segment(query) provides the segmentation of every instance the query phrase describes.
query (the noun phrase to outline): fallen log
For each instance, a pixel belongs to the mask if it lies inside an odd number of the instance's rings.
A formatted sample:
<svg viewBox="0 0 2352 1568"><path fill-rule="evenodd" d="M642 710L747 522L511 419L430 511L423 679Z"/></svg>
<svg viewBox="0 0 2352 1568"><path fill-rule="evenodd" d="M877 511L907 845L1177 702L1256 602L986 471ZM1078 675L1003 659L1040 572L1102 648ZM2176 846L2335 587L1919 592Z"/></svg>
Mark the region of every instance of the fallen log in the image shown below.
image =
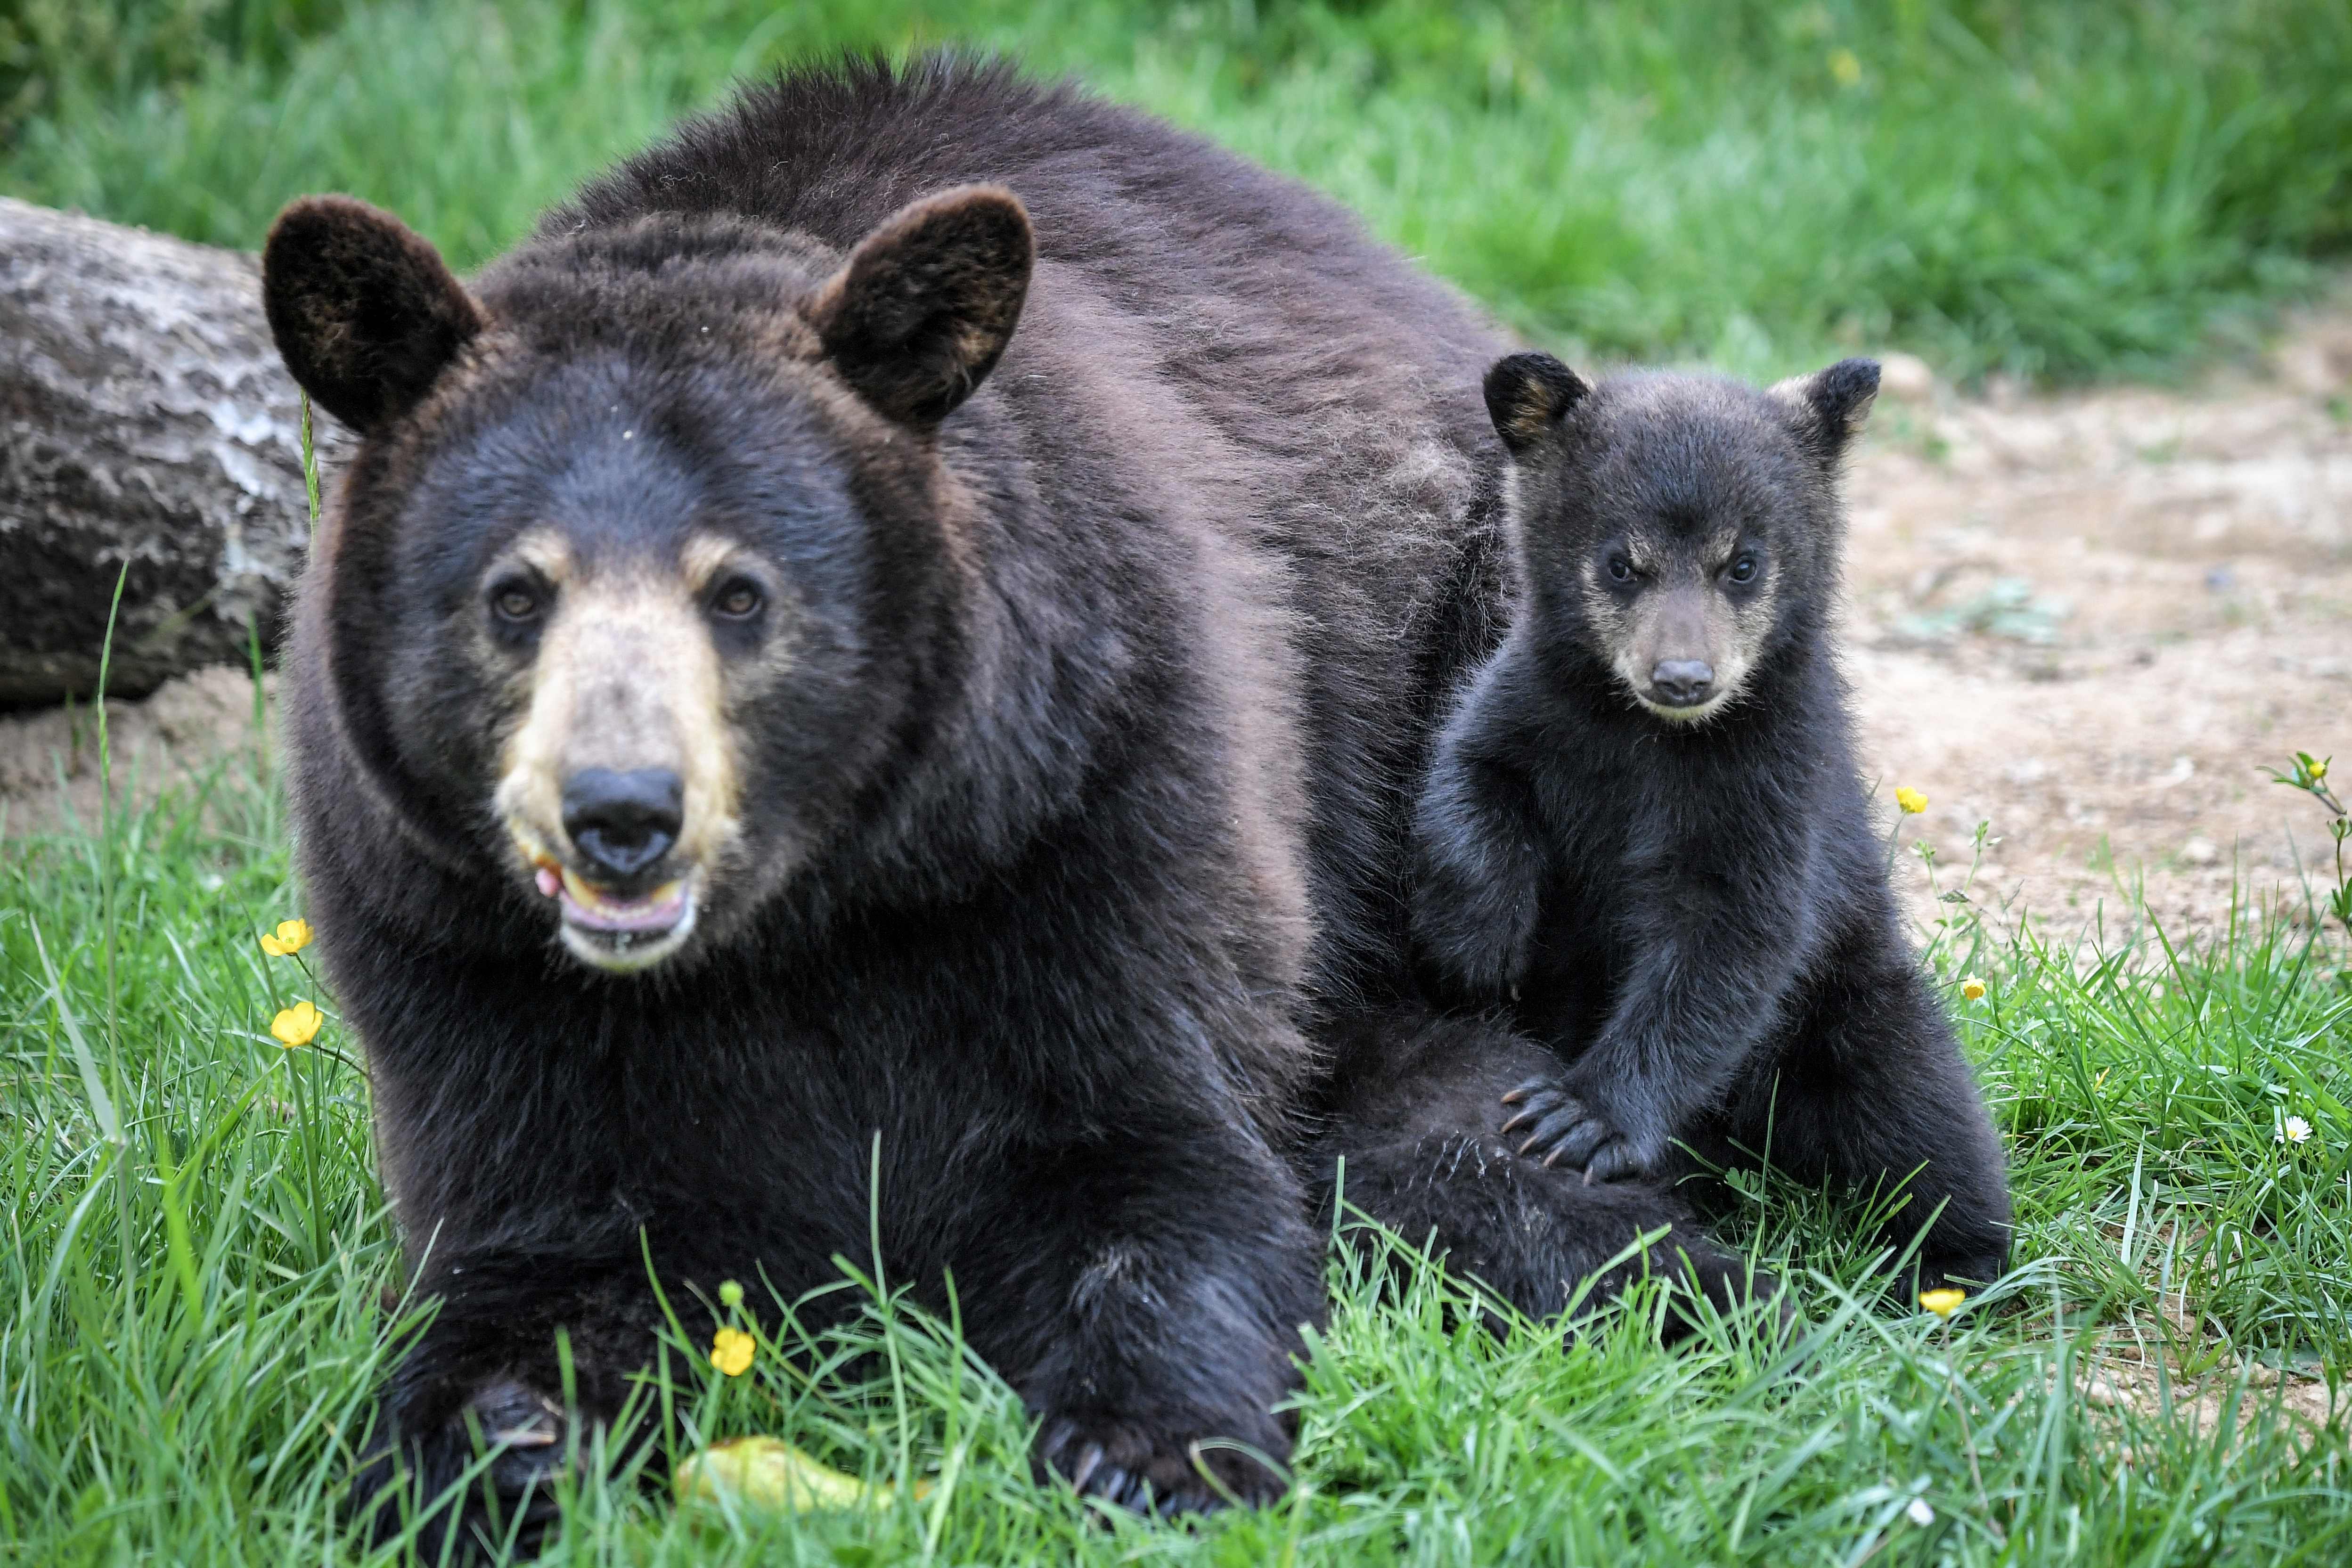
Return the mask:
<svg viewBox="0 0 2352 1568"><path fill-rule="evenodd" d="M282 598L305 558L310 525L300 459L299 393L279 363L263 315L257 258L0 198L0 707L37 704L95 693L117 578L122 585L107 684L114 696L142 696L175 674L207 665L246 661L251 643L275 644ZM323 459L332 427L320 416L319 437Z"/></svg>

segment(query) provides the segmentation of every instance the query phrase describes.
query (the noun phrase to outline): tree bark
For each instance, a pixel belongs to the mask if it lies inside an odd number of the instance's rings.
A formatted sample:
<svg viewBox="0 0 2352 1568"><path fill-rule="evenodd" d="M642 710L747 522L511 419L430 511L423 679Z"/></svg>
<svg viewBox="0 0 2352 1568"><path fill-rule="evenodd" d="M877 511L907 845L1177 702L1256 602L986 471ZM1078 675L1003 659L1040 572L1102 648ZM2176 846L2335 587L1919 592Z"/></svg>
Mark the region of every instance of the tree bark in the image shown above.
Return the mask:
<svg viewBox="0 0 2352 1568"><path fill-rule="evenodd" d="M262 313L257 258L0 198L0 707L94 694L118 576L122 585L107 685L114 696L142 696L174 675L204 665L246 661L257 636L265 651L276 643L282 601L306 555L310 526L300 460L299 394L279 362ZM316 432L323 463L331 428L321 416Z"/></svg>

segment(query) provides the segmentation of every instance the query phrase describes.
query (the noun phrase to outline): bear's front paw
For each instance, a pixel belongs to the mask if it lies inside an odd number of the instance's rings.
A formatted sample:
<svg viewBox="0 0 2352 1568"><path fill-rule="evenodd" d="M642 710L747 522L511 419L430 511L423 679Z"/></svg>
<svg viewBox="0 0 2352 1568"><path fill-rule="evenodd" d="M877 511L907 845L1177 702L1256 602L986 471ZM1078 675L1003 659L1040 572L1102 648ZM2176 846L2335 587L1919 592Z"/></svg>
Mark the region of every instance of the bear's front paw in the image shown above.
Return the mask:
<svg viewBox="0 0 2352 1568"><path fill-rule="evenodd" d="M1129 1510L1167 1517L1213 1510L1233 1501L1254 1506L1272 1500L1284 1490L1285 1479L1254 1455L1222 1444L1216 1446L1152 1435L1129 1423L1072 1416L1049 1416L1039 1435L1034 1456L1040 1482L1057 1475L1082 1496L1097 1497ZM1277 1460L1287 1452L1287 1442L1276 1434L1265 1452Z"/></svg>
<svg viewBox="0 0 2352 1568"><path fill-rule="evenodd" d="M495 1555L510 1542L521 1556L534 1555L558 1515L554 1480L574 1460L577 1445L566 1441L571 1423L560 1404L518 1381L501 1380L478 1387L455 1415L429 1430L409 1436L374 1458L354 1485L354 1502L372 1512L371 1535L379 1543L396 1538L411 1518L422 1519L414 1539L436 1552L457 1516L453 1542L458 1561L470 1562Z"/></svg>
<svg viewBox="0 0 2352 1568"><path fill-rule="evenodd" d="M1505 1106L1517 1108L1499 1130L1506 1138L1523 1133L1517 1152L1538 1160L1546 1167L1582 1168L1588 1184L1649 1175L1664 1150L1651 1145L1654 1141L1621 1129L1607 1112L1556 1078L1539 1077L1518 1085L1502 1097Z"/></svg>

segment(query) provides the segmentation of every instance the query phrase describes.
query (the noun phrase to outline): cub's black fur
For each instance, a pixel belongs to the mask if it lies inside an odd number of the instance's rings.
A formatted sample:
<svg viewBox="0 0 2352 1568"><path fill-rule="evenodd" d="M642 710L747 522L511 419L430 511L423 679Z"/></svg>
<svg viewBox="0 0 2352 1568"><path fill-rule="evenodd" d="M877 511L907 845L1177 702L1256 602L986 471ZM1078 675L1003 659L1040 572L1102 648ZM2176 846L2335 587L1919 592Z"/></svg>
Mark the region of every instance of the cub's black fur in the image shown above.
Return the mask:
<svg viewBox="0 0 2352 1568"><path fill-rule="evenodd" d="M1854 761L1829 625L1843 531L1836 468L1876 389L1876 364L1854 360L1766 393L1716 379L1639 374L1587 385L1549 356L1524 353L1498 362L1486 382L1491 414L1512 456L1511 502L1519 577L1516 619L1445 724L1418 810L1413 928L1425 964L1464 1002L1506 1008L1559 1056L1552 1070L1512 1089L1505 1131L1523 1152L1596 1181L1674 1174L1677 1140L1709 1166L1761 1159L1799 1175L1906 1194L1885 1239L1905 1246L1926 1226L1917 1277L1923 1286L1992 1279L2004 1260L2011 1214L1998 1139L1948 1023L1903 938Z"/></svg>
<svg viewBox="0 0 2352 1568"><path fill-rule="evenodd" d="M600 180L467 287L395 219L340 197L297 203L268 247L268 308L289 367L362 437L304 581L290 664L293 796L319 947L371 1064L383 1170L435 1318L388 1390L379 1488L404 1467L428 1497L460 1475L483 1431L513 1438L487 1480L536 1530L562 1433L612 1415L662 1321L646 1264L698 1334L721 1279L808 1292L853 1259L943 1309L951 1275L966 1334L1041 1418L1036 1462L1088 1494L1177 1509L1271 1495L1279 1478L1220 1437L1282 1461L1299 1326L1319 1316L1328 1120L1379 1067L1346 1023L1403 985L1408 801L1439 690L1495 600L1490 436L1473 391L1497 334L1321 199L1142 117L990 67L939 60L794 73ZM1528 1177L1517 1240L1465 1198L1481 1262L1539 1311L1577 1272L1679 1215L1662 1191L1604 1194ZM1419 1183L1404 1228L1454 1238L1448 1173L1393 1138L1351 1168L1375 1195ZM1500 1030L1454 1030L1454 1066L1518 1048ZM1655 1262L1722 1268L1686 1225Z"/></svg>

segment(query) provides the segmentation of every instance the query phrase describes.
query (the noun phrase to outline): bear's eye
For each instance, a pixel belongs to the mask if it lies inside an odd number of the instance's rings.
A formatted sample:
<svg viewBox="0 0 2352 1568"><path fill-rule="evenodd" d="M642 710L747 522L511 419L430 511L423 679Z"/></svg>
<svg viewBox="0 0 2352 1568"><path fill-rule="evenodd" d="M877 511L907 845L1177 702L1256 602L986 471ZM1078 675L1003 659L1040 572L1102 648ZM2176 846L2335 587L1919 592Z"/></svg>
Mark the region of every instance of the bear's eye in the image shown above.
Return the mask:
<svg viewBox="0 0 2352 1568"><path fill-rule="evenodd" d="M538 616L541 607L541 597L535 585L522 579L508 579L492 588L490 599L492 610L501 620L511 623L528 622Z"/></svg>
<svg viewBox="0 0 2352 1568"><path fill-rule="evenodd" d="M1743 554L1733 563L1728 572L1728 580L1737 584L1745 584L1753 581L1758 574L1759 569L1758 560L1751 554Z"/></svg>
<svg viewBox="0 0 2352 1568"><path fill-rule="evenodd" d="M738 577L728 581L712 599L713 612L724 618L738 620L747 619L757 614L763 605L764 596L759 585L749 579Z"/></svg>
<svg viewBox="0 0 2352 1568"><path fill-rule="evenodd" d="M1607 563L1607 571L1612 580L1621 584L1630 582L1635 574L1629 560L1622 556L1612 556Z"/></svg>

